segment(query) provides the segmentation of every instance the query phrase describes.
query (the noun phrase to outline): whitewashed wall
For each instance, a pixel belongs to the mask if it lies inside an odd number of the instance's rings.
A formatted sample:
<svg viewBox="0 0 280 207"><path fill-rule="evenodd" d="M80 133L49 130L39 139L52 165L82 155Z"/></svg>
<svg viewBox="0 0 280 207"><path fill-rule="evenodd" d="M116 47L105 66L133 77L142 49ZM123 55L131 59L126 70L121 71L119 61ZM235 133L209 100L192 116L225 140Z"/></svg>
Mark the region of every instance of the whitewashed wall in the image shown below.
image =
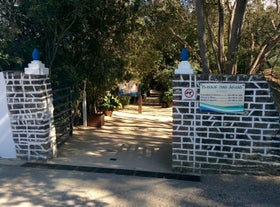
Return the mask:
<svg viewBox="0 0 280 207"><path fill-rule="evenodd" d="M53 115L52 92L50 80L46 75L34 75L17 72L17 73L8 72L4 74L6 89L6 95L12 134L17 158L26 159L47 159L56 156L56 144L55 129L53 121Z"/></svg>
<svg viewBox="0 0 280 207"><path fill-rule="evenodd" d="M9 114L7 103L6 92L6 86L5 79L2 71L0 74L0 157L3 158L16 158L16 155L15 144L13 140L11 124Z"/></svg>
<svg viewBox="0 0 280 207"><path fill-rule="evenodd" d="M174 102L173 111L173 139L172 166L174 170L179 171L195 173L226 172L266 173L275 174L279 173L280 156L279 113L276 109L268 83L263 76L251 76L247 75L227 76L178 75L174 75L173 84L173 98ZM199 105L200 92L199 87L201 83L245 83L245 100L244 104L245 110L242 114L205 113L200 112ZM194 100L182 100L182 90L189 87L196 90L196 96Z"/></svg>

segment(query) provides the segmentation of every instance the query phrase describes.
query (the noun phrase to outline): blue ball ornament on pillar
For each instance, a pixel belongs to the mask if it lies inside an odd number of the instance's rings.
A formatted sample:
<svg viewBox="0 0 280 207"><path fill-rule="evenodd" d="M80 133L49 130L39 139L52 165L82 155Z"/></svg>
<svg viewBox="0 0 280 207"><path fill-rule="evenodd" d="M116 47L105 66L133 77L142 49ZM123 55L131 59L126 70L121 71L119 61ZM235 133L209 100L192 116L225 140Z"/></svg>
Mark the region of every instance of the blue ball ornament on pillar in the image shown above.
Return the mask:
<svg viewBox="0 0 280 207"><path fill-rule="evenodd" d="M181 57L182 62L183 61L187 61L189 57L189 53L187 49L185 48L183 48L182 50Z"/></svg>
<svg viewBox="0 0 280 207"><path fill-rule="evenodd" d="M39 60L40 57L39 54L38 50L35 48L32 53L32 56L33 60Z"/></svg>

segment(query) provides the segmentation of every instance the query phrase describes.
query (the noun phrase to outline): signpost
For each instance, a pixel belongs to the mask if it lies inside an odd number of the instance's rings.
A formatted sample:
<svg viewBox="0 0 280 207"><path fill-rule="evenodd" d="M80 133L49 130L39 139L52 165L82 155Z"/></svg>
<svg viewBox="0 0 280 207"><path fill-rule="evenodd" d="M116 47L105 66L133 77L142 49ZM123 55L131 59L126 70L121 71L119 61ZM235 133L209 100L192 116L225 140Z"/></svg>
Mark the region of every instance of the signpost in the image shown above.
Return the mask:
<svg viewBox="0 0 280 207"><path fill-rule="evenodd" d="M131 81L122 83L119 87L120 91L119 89L120 96L127 96L134 97L138 97L138 113L141 114L142 112L142 100L141 89L141 85L132 80Z"/></svg>
<svg viewBox="0 0 280 207"><path fill-rule="evenodd" d="M203 112L207 112L230 113L243 113L244 111L244 100L245 84L241 84L221 83L201 83L200 86L200 111Z"/></svg>
<svg viewBox="0 0 280 207"><path fill-rule="evenodd" d="M134 81L127 81L129 82L125 82L121 84L120 83L119 89L120 87L120 95L123 96L127 96L136 97L138 96L139 84Z"/></svg>

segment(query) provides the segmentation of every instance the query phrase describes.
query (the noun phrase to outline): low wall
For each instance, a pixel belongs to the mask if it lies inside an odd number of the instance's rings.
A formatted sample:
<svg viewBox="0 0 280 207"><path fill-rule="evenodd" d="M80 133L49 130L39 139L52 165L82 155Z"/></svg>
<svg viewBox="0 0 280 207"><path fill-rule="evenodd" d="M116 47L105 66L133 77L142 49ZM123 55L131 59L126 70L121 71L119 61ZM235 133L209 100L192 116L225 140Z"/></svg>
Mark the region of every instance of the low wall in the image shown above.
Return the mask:
<svg viewBox="0 0 280 207"><path fill-rule="evenodd" d="M28 75L20 72L16 73L8 72L4 74L6 85L7 101L12 131L13 140L15 145L16 153L16 158L27 159L46 159L54 157L56 155L55 130L53 118L52 91L50 81L48 77L44 75Z"/></svg>
<svg viewBox="0 0 280 207"><path fill-rule="evenodd" d="M173 98L174 102L173 109L173 127L172 166L175 171L189 172L194 173L240 173L244 172L249 173L261 173L278 174L280 157L279 114L275 106L270 89L265 78L261 76L238 75L234 76L225 76L181 75L174 75L173 84ZM236 114L201 112L199 107L200 103L200 83L232 83L245 84L244 107L244 113ZM183 100L181 91L188 87L196 90L195 99Z"/></svg>

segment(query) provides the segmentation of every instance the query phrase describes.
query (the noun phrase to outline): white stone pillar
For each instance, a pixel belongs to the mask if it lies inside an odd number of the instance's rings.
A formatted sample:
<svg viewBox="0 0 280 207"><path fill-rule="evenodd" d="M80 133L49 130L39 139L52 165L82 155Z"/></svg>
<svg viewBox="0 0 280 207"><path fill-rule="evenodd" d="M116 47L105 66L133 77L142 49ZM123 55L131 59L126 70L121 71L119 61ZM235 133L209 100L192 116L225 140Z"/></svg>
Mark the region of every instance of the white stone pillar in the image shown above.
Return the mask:
<svg viewBox="0 0 280 207"><path fill-rule="evenodd" d="M13 140L13 138L10 120L8 109L6 93L6 86L5 79L2 71L0 74L0 157L3 158L16 158L16 151L15 144Z"/></svg>

